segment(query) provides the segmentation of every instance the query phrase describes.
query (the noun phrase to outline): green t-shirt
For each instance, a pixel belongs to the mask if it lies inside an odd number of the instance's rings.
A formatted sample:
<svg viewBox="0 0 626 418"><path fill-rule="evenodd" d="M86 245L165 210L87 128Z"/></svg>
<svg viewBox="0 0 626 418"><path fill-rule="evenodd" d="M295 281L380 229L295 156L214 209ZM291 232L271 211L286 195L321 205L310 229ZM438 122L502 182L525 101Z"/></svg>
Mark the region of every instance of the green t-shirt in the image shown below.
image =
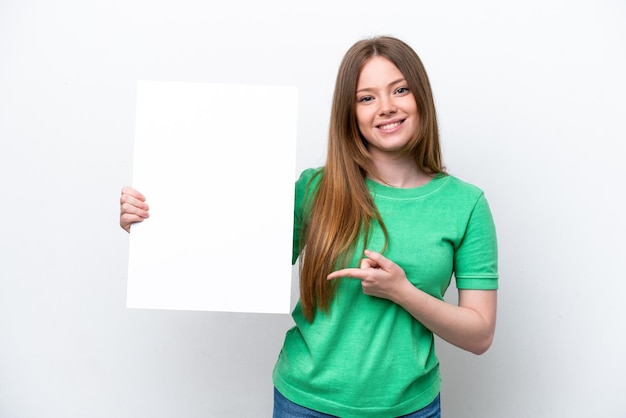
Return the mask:
<svg viewBox="0 0 626 418"><path fill-rule="evenodd" d="M440 377L432 333L398 305L388 300L364 295L359 280L341 279L328 313L317 311L313 323L306 321L299 302L292 313L296 325L288 331L273 374L274 385L288 400L311 409L344 418L395 417L411 413L429 404L440 392ZM490 210L481 190L452 176L438 175L424 186L406 189L390 187L368 180L367 184L388 231L389 243L384 255L402 267L411 283L434 297L442 299L454 273L458 289L497 290L497 250L495 229ZM303 172L296 184L294 243L298 242L306 186L316 170L310 169ZM380 227L373 223L367 248L376 251L383 250L384 237ZM351 266L359 266L363 246L360 242ZM300 250L294 245L296 256Z"/></svg>

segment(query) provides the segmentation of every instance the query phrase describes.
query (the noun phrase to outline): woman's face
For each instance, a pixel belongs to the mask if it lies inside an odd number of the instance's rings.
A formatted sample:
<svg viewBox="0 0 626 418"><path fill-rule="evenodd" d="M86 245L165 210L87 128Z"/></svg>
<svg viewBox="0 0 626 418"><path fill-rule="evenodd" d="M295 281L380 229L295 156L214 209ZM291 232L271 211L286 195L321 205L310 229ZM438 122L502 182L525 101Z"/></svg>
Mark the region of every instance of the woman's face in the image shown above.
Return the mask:
<svg viewBox="0 0 626 418"><path fill-rule="evenodd" d="M399 154L400 150L406 145L415 134L419 125L419 116L416 101L402 73L393 63L384 57L375 56L367 60L360 73L357 85L356 114L358 128L368 144L368 149L373 156Z"/></svg>

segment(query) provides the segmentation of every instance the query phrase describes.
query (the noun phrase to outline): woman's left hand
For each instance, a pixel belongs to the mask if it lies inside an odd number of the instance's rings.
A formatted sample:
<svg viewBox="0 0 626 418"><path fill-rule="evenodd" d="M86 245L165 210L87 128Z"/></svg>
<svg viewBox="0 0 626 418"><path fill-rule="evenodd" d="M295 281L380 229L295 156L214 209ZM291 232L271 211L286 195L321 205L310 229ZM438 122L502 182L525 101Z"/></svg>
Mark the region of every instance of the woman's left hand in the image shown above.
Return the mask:
<svg viewBox="0 0 626 418"><path fill-rule="evenodd" d="M364 253L366 257L362 259L360 268L347 268L335 271L328 275L326 279L330 280L342 277L361 280L363 292L368 295L391 300L395 302L404 287L410 284L403 269L398 265L385 257L379 253L366 249Z"/></svg>
<svg viewBox="0 0 626 418"><path fill-rule="evenodd" d="M449 304L426 293L411 284L400 266L378 253L367 250L359 268L347 268L333 272L326 277L330 280L343 277L361 280L362 288L365 294L387 299L399 305L426 327L443 339L461 348L476 354L483 354L491 345L495 329L497 291L493 290L459 290L458 305Z"/></svg>

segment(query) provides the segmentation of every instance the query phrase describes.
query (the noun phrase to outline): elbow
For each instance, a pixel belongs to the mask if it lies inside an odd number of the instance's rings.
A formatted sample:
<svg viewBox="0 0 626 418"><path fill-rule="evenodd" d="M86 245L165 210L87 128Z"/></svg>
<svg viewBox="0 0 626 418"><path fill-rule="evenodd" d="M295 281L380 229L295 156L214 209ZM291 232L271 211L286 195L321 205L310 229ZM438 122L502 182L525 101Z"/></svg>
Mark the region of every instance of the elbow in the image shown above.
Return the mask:
<svg viewBox="0 0 626 418"><path fill-rule="evenodd" d="M467 350L476 355L481 355L488 351L492 344L493 340L493 332L491 334L480 339L476 341L472 346L467 348Z"/></svg>
<svg viewBox="0 0 626 418"><path fill-rule="evenodd" d="M491 345L490 343L484 343L471 348L469 351L476 355L481 355L488 351Z"/></svg>
<svg viewBox="0 0 626 418"><path fill-rule="evenodd" d="M481 355L488 351L492 344L494 339L495 332L496 326L494 317L494 321L486 321L483 326L474 334L475 338L472 339L472 343L468 350L469 351L476 355Z"/></svg>

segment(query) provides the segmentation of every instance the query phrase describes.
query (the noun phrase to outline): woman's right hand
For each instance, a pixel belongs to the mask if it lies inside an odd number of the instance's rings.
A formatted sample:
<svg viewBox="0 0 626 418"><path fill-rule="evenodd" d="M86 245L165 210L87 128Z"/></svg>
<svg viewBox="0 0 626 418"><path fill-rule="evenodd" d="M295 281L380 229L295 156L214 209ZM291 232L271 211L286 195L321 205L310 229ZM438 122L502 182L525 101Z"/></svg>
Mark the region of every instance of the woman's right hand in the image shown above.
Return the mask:
<svg viewBox="0 0 626 418"><path fill-rule="evenodd" d="M125 230L130 233L130 226L134 223L140 222L149 217L149 207L145 202L146 199L144 195L131 187L126 186L122 188L120 202L120 226Z"/></svg>

